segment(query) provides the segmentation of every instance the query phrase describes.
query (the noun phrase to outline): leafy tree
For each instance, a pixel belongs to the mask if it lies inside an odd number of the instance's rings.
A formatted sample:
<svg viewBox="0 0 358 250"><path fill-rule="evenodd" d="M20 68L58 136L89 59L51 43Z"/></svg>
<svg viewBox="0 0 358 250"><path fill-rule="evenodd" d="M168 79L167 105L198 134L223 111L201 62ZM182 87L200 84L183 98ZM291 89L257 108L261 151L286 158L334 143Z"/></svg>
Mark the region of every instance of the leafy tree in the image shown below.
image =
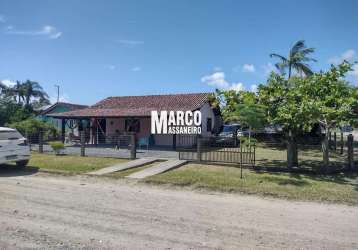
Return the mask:
<svg viewBox="0 0 358 250"><path fill-rule="evenodd" d="M307 48L304 40L301 40L296 42L290 50L288 55L287 57L274 53L270 55L272 58L276 58L280 60L281 61L275 64L275 65L278 70L282 73L284 73L287 68L288 70L288 78L291 78L292 74L292 70L294 69L297 73L302 74L302 73L306 76L312 75L313 73L310 67L307 63L311 61L317 61L314 59L307 56L312 53L313 53L315 49L313 48Z"/></svg>
<svg viewBox="0 0 358 250"><path fill-rule="evenodd" d="M58 133L57 129L51 124L38 120L34 118L30 118L30 119L25 120L8 124L9 127L15 128L21 133L24 135L33 136L37 136L41 130L43 131L45 136L49 136L52 137L57 135Z"/></svg>
<svg viewBox="0 0 358 250"><path fill-rule="evenodd" d="M266 111L264 106L255 103L247 102L242 104L238 104L235 111L230 118L233 119L239 120L241 125L243 126L247 126L248 127L249 135L248 142L251 143L251 134L252 130L254 130L262 128L266 122Z"/></svg>
<svg viewBox="0 0 358 250"><path fill-rule="evenodd" d="M32 109L24 107L21 105L17 103L10 97L0 97L0 126L3 126L8 123L16 122L21 121L30 117L34 115Z"/></svg>
<svg viewBox="0 0 358 250"><path fill-rule="evenodd" d="M238 92L234 90L222 90L216 89L215 93L210 99L213 106L220 107L223 118L226 121L235 120L235 116L237 108L237 105L242 104L252 104L257 103L257 97L255 93L246 91L240 91Z"/></svg>
<svg viewBox="0 0 358 250"><path fill-rule="evenodd" d="M28 80L22 84L22 89L23 97L26 106L29 106L31 102L31 99L34 98L41 100L43 102L49 103L49 97L38 82Z"/></svg>
<svg viewBox="0 0 358 250"><path fill-rule="evenodd" d="M324 166L329 166L328 147L328 141L327 137L330 129L340 124L352 124L357 123L358 105L357 92L357 88L352 87L343 79L347 72L353 68L351 64L345 62L338 66L332 66L330 70L326 72L320 72L304 78L292 77L287 80L283 76L273 73L270 76L266 85L259 85L259 102L268 107L268 120L273 123L281 125L289 135L288 154L288 165L291 167L297 164L297 145L294 138L300 133L310 131L315 124L319 123L325 130L325 139L322 144L322 148L324 153Z"/></svg>
<svg viewBox="0 0 358 250"><path fill-rule="evenodd" d="M325 137L322 144L324 167L329 166L328 137L330 130L341 125L349 124L353 125L357 123L358 119L357 110L358 105L357 88L350 86L349 83L343 80L348 71L352 71L352 63L344 62L337 66L332 65L330 71L317 73L307 78L297 80L297 92L302 96L301 101L301 105L306 112L306 119L311 120L311 123L319 123L324 129L325 133Z"/></svg>

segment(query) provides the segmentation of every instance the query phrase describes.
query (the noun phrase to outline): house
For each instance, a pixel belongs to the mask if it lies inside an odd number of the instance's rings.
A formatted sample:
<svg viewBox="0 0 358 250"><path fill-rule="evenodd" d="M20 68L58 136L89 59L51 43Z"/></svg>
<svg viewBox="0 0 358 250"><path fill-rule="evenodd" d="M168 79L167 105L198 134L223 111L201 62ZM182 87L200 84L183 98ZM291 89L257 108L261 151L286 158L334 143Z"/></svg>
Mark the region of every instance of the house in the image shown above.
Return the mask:
<svg viewBox="0 0 358 250"><path fill-rule="evenodd" d="M129 132L135 132L138 139L151 136L153 139L153 144L157 146L176 146L176 135L160 134L151 135L151 111L193 111L200 110L202 115L202 123L201 127L203 135L210 135L218 132L222 124L220 109L211 107L209 99L210 93L191 93L189 94L146 95L144 96L127 96L109 97L87 108L61 113L51 114L51 116L57 119L62 119L62 129L68 120L74 120L81 121L80 124L84 121L88 121L89 127L83 129L89 133L91 137L89 141L95 144L104 142L113 135Z"/></svg>
<svg viewBox="0 0 358 250"><path fill-rule="evenodd" d="M76 104L61 102L56 102L55 104L49 105L42 107L41 108L36 110L37 114L36 118L42 121L49 123L53 125L60 131L61 131L62 127L62 119L59 119L50 115L55 114L57 114L86 108L89 106ZM74 130L69 127L73 127L73 125L69 125L68 127L67 125L66 133L72 132L73 134Z"/></svg>

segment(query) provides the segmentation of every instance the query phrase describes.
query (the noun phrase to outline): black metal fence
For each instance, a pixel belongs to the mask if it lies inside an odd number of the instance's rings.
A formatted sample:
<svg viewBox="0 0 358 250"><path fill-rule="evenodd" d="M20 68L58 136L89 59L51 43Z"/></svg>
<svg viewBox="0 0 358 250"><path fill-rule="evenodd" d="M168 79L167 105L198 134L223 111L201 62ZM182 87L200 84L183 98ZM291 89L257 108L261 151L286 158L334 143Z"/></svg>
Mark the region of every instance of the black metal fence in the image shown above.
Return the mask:
<svg viewBox="0 0 358 250"><path fill-rule="evenodd" d="M27 132L27 142L32 150L41 153L50 153L54 152L58 154L71 154L85 156L87 155L92 156L99 156L110 157L127 158L136 159L137 145L136 135L134 133L118 134L109 135L99 134L91 134L93 135L86 134L83 130L77 136L70 134L65 136L65 137L49 135L41 132L29 135ZM61 143L62 141L64 148L62 149L55 149L54 143Z"/></svg>
<svg viewBox="0 0 358 250"><path fill-rule="evenodd" d="M240 165L255 166L255 147L254 143L250 143L241 141L236 137L229 136L225 137L221 136L214 136L210 137L192 137L191 141L194 143L188 143L189 139L187 138L184 139L185 144L180 144L177 149L179 152L179 159L199 162L203 162L232 163Z"/></svg>

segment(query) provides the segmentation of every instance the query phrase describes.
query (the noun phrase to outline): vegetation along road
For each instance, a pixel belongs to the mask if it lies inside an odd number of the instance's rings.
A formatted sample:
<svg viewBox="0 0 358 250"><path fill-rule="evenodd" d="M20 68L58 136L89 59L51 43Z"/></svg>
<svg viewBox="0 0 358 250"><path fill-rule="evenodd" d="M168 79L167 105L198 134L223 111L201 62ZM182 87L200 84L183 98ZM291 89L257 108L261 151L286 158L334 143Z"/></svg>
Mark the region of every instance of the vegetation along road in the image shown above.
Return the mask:
<svg viewBox="0 0 358 250"><path fill-rule="evenodd" d="M305 202L298 202L233 194L203 193L186 190L170 190L120 179L79 176L65 176L40 173L29 175L15 173L0 180L0 249L29 248L54 249L153 249L236 249L240 248L309 249L356 249L358 230L358 207L354 206Z"/></svg>

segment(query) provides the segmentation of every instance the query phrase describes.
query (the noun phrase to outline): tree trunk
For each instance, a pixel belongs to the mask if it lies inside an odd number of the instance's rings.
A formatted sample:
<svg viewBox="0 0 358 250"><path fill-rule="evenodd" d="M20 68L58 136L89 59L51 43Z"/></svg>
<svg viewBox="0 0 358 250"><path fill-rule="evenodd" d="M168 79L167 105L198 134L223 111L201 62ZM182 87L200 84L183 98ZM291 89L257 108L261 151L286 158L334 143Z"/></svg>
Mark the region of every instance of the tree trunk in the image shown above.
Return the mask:
<svg viewBox="0 0 358 250"><path fill-rule="evenodd" d="M294 145L292 132L293 131L289 130L288 138L287 151L287 166L290 170L294 165L294 158L295 160L294 153Z"/></svg>
<svg viewBox="0 0 358 250"><path fill-rule="evenodd" d="M327 170L327 169L329 166L329 143L328 138L329 130L327 126L325 130L325 135L323 140L322 143L323 160L323 170Z"/></svg>
<svg viewBox="0 0 358 250"><path fill-rule="evenodd" d="M293 148L293 163L294 167L298 167L298 147L297 142L295 137L293 136L292 140Z"/></svg>
<svg viewBox="0 0 358 250"><path fill-rule="evenodd" d="M249 126L249 145L251 145L251 126Z"/></svg>

